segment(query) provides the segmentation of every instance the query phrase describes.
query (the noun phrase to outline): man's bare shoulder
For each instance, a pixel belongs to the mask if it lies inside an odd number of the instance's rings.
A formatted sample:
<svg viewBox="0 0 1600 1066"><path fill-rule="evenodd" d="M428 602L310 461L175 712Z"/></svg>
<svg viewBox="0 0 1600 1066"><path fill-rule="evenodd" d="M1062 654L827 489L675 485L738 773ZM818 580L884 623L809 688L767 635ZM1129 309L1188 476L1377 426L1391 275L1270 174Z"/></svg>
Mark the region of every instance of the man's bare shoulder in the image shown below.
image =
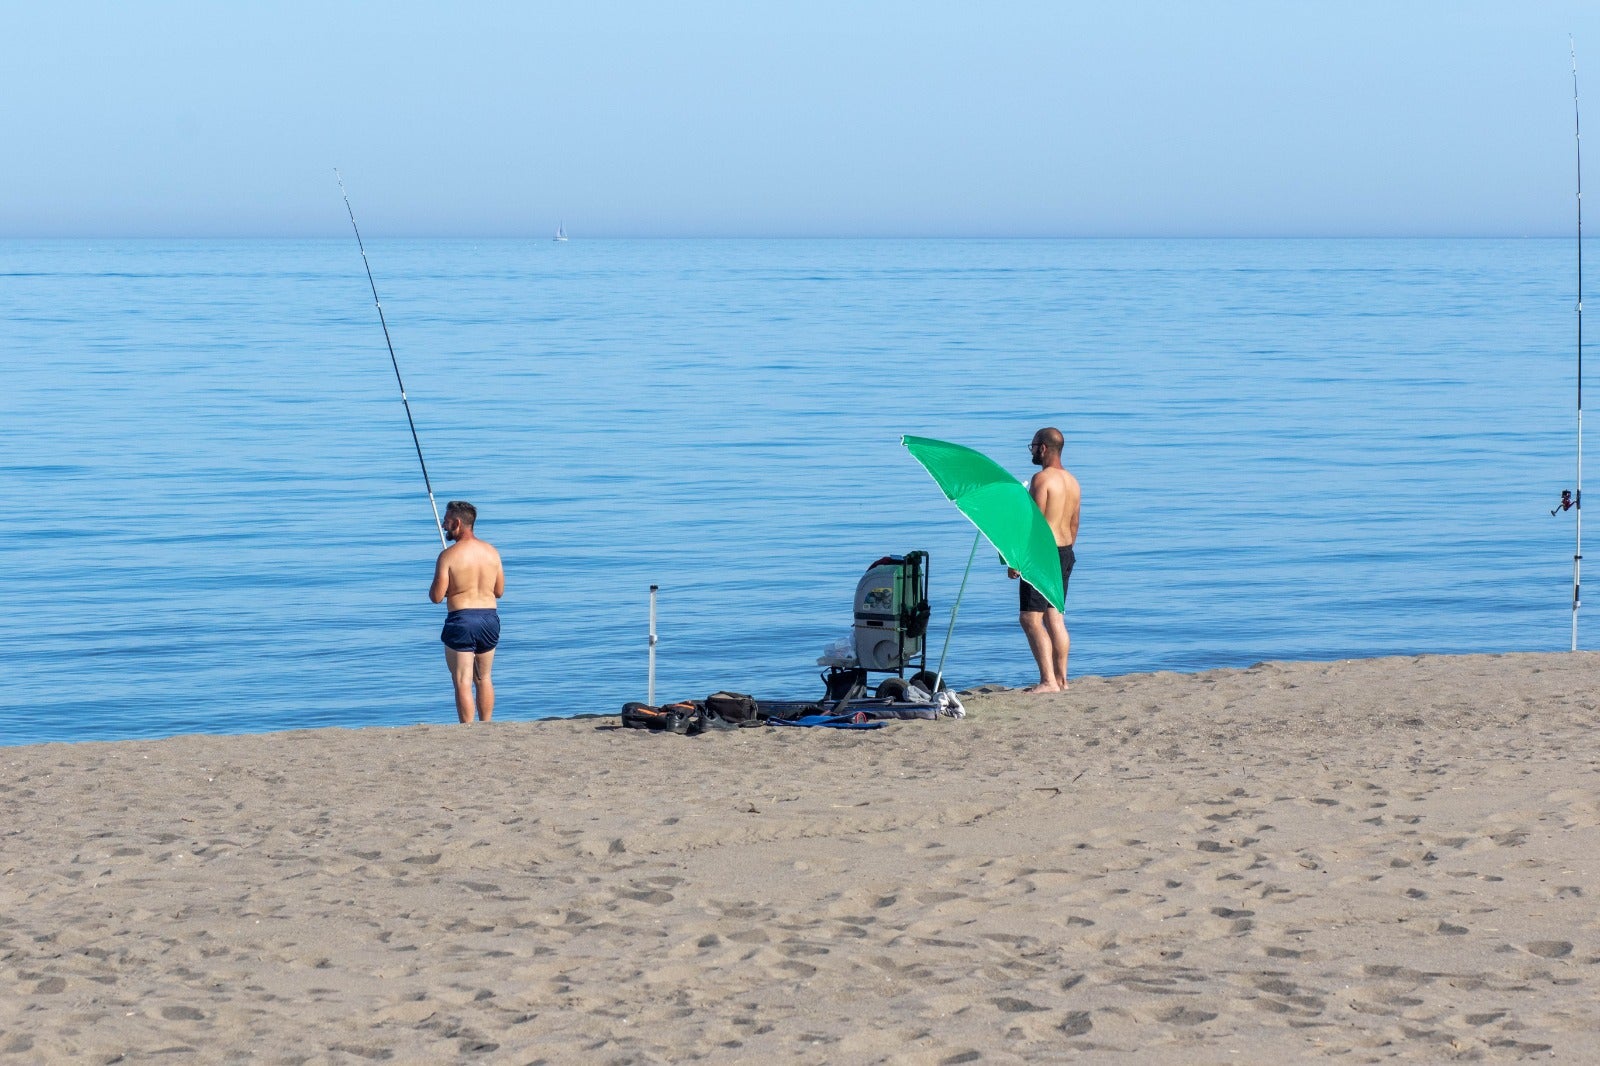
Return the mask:
<svg viewBox="0 0 1600 1066"><path fill-rule="evenodd" d="M1076 487L1077 483L1075 479L1062 468L1044 468L1034 473L1030 483L1030 489L1044 489L1060 487L1069 488Z"/></svg>

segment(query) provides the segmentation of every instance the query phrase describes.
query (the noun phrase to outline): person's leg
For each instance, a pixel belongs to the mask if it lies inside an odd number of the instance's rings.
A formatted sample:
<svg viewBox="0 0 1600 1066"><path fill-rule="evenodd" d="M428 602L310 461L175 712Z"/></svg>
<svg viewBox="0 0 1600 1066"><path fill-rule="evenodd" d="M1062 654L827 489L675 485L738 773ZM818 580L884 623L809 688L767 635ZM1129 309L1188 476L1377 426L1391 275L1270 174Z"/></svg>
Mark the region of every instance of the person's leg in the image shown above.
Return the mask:
<svg viewBox="0 0 1600 1066"><path fill-rule="evenodd" d="M455 703L459 721L465 723L473 721L474 701L472 688L476 655L470 651L459 651L446 647L445 654L452 678L454 689Z"/></svg>
<svg viewBox="0 0 1600 1066"><path fill-rule="evenodd" d="M491 675L494 649L476 654L474 662L474 674L478 719L486 722L491 720L494 707L494 692Z"/></svg>
<svg viewBox="0 0 1600 1066"><path fill-rule="evenodd" d="M1052 607L1044 614L1044 622L1050 637L1054 677L1061 691L1068 689L1068 661L1070 645L1070 638L1061 613Z"/></svg>
<svg viewBox="0 0 1600 1066"><path fill-rule="evenodd" d="M1062 689L1056 675L1056 657L1050 631L1046 624L1044 611L1022 611L1019 615L1020 622L1039 670L1040 683L1024 691L1032 693L1058 692Z"/></svg>

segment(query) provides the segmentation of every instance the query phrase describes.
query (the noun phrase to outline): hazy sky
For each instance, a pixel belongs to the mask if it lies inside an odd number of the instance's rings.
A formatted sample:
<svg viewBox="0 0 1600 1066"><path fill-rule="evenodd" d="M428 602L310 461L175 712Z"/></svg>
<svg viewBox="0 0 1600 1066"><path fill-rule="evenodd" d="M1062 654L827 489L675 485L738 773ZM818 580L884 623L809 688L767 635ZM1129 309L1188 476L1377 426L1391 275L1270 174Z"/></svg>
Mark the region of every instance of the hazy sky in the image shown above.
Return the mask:
<svg viewBox="0 0 1600 1066"><path fill-rule="evenodd" d="M1600 131L1600 3L1407 0L1238 2L697 0L543 3L10 2L0 29L0 235L343 235L347 226L332 169L342 168L368 235L543 236L562 220L575 239L586 236L773 235L1088 236L1199 235L1558 235L1572 232L1573 148L1568 33L1574 35L1594 129Z"/></svg>

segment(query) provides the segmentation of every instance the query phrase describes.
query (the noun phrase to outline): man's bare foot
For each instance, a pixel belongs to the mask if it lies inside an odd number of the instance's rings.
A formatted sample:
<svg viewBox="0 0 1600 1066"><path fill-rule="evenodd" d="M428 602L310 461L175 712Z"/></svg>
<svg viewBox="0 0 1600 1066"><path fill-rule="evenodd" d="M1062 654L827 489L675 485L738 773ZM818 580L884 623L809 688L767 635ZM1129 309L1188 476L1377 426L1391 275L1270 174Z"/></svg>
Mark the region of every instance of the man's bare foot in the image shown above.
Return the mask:
<svg viewBox="0 0 1600 1066"><path fill-rule="evenodd" d="M1067 686L1041 683L1023 690L1024 693L1031 694L1035 694L1058 693L1066 690Z"/></svg>

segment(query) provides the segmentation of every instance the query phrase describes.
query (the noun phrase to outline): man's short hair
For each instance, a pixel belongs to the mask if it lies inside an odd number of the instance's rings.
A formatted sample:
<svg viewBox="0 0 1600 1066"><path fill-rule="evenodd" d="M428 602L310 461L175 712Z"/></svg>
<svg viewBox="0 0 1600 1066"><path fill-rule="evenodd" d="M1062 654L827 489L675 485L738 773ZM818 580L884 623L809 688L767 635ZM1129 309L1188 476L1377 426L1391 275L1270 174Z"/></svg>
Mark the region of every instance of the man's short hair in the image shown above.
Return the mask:
<svg viewBox="0 0 1600 1066"><path fill-rule="evenodd" d="M1034 435L1033 441L1044 445L1046 451L1051 454L1059 455L1064 445L1064 437L1060 430L1053 427L1040 428Z"/></svg>
<svg viewBox="0 0 1600 1066"><path fill-rule="evenodd" d="M470 502L454 500L448 502L444 516L446 521L452 518L459 518L462 523L470 528L475 527L475 522L477 515L477 510Z"/></svg>

